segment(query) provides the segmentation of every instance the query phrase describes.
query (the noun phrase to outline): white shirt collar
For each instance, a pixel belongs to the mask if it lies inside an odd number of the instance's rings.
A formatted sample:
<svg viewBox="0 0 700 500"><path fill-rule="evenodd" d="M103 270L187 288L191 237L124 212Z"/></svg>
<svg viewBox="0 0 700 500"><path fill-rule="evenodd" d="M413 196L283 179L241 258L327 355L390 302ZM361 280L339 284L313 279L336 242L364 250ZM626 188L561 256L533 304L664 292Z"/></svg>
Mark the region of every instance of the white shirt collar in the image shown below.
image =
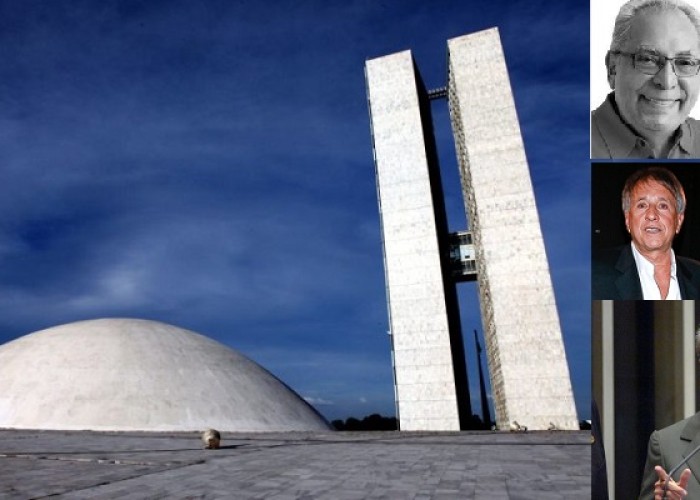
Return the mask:
<svg viewBox="0 0 700 500"><path fill-rule="evenodd" d="M636 264L642 288L643 296L644 300L661 300L660 291L654 279L654 265L639 252L633 242L631 244L633 256ZM681 300L681 295L676 273L676 267L675 254L671 248L671 277L669 291L666 300Z"/></svg>

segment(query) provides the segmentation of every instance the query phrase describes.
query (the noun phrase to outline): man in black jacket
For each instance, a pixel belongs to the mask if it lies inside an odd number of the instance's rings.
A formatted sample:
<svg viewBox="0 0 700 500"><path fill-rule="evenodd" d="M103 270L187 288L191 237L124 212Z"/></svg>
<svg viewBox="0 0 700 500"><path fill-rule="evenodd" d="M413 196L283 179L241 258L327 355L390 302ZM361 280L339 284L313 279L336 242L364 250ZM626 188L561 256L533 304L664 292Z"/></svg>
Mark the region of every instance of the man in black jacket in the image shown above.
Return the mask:
<svg viewBox="0 0 700 500"><path fill-rule="evenodd" d="M662 167L649 167L635 171L626 181L622 193L622 204L626 228L631 237L630 245L594 254L592 269L592 299L599 300L673 300L700 298L700 263L691 259L676 256L672 248L673 240L680 230L683 222L686 202L683 187L672 172Z"/></svg>

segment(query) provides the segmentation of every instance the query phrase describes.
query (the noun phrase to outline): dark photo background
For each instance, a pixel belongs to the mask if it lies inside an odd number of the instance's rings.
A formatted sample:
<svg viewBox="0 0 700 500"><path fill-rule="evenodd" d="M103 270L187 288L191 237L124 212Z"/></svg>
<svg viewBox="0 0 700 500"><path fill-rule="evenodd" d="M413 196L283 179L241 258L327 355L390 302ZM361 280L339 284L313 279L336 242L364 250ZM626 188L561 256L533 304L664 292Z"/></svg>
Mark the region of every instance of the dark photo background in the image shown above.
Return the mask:
<svg viewBox="0 0 700 500"><path fill-rule="evenodd" d="M628 244L631 240L625 228L621 202L621 195L624 184L628 176L638 169L650 166L662 166L673 172L684 187L687 203L685 217L681 231L674 240L673 249L679 255L700 260L700 163L693 162L681 163L600 163L596 162L591 164L591 174L592 252Z"/></svg>

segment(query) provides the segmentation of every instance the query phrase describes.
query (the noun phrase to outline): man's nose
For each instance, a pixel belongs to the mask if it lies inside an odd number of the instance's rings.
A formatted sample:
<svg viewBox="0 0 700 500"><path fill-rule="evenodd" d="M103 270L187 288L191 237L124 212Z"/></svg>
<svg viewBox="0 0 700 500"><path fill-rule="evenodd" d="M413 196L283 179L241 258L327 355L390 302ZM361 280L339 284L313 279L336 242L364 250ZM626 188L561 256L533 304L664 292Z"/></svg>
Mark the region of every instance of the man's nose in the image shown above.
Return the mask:
<svg viewBox="0 0 700 500"><path fill-rule="evenodd" d="M658 218L658 214L655 208L656 207L652 207L648 208L645 214L646 221L647 220L657 220Z"/></svg>
<svg viewBox="0 0 700 500"><path fill-rule="evenodd" d="M661 88L666 89L674 89L678 82L678 79L674 69L672 60L667 59L664 64L659 70L653 78L654 83Z"/></svg>

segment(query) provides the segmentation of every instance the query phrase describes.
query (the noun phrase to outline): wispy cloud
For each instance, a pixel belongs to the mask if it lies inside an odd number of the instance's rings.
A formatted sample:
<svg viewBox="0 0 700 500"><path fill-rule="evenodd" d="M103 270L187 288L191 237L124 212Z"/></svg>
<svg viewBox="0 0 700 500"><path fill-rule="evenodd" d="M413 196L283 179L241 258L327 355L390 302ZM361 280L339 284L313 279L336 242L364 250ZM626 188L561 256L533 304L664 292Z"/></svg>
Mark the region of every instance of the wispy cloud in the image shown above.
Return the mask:
<svg viewBox="0 0 700 500"><path fill-rule="evenodd" d="M314 406L332 406L335 404L331 401L320 398L310 397L304 397L305 400L310 404Z"/></svg>

